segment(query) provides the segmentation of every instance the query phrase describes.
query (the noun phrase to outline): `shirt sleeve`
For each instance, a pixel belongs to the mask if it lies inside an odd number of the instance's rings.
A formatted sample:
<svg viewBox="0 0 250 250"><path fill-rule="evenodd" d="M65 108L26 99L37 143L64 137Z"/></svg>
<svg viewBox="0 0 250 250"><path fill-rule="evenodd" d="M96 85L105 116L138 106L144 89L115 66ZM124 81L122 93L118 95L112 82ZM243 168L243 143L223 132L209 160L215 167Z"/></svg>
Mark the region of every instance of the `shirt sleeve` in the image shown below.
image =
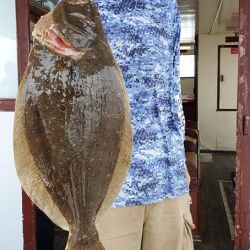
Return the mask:
<svg viewBox="0 0 250 250"><path fill-rule="evenodd" d="M174 96L177 105L176 109L178 120L177 118L178 128L182 131L183 135L183 140L185 136L185 120L182 103L181 83L180 78L180 46L181 26L181 20L180 13L177 5L176 7L174 22L174 29L175 33L173 41L173 80L172 78L173 84L173 92L171 96Z"/></svg>

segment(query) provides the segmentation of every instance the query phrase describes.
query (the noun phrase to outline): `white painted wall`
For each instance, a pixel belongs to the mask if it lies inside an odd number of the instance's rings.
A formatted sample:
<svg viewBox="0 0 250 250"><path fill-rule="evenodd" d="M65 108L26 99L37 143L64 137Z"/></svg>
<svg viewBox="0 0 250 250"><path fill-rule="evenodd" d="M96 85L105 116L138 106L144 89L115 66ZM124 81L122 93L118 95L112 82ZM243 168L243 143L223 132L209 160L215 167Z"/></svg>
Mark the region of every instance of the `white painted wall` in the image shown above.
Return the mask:
<svg viewBox="0 0 250 250"><path fill-rule="evenodd" d="M16 174L14 165L12 145L12 132L14 112L8 113L0 112L0 193L0 250L23 250L22 215L22 202L21 189ZM0 98L15 98L17 87L17 71L16 48L16 27L15 4L15 0L10 0L6 1L1 1L0 14Z"/></svg>
<svg viewBox="0 0 250 250"><path fill-rule="evenodd" d="M0 250L22 250L23 248L22 218L22 205L21 188L19 184L15 170L14 163L12 145L12 133L13 121L14 113L6 113L0 112L0 125L1 123L0 136L1 139L0 148L0 205Z"/></svg>
<svg viewBox="0 0 250 250"><path fill-rule="evenodd" d="M7 1L1 1L0 14L0 73L0 98L15 98L17 91L17 56L16 47L17 49L16 42L16 25L15 4L15 0L9 0Z"/></svg>
<svg viewBox="0 0 250 250"><path fill-rule="evenodd" d="M199 126L200 133L201 149L216 150L236 150L236 112L216 112L217 104L217 63L218 45L225 44L225 35L215 35L213 36L204 34L199 36L199 51L198 74L198 104ZM236 70L233 67L232 70ZM227 90L231 92L231 89Z"/></svg>
<svg viewBox="0 0 250 250"><path fill-rule="evenodd" d="M182 95L194 95L193 91L194 89L194 78L181 78L181 89Z"/></svg>

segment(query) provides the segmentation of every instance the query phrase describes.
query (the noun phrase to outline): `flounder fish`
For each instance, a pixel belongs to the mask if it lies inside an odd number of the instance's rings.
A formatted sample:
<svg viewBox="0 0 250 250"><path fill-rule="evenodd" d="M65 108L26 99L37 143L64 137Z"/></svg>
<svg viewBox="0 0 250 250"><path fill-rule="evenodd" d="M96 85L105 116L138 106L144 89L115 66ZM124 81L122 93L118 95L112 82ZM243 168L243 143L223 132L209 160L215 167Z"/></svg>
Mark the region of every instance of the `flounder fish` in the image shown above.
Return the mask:
<svg viewBox="0 0 250 250"><path fill-rule="evenodd" d="M93 2L88 0L63 0L50 12L41 18L36 25L33 32L34 44L29 56L29 62L19 88L16 103L14 130L14 151L16 168L22 187L35 204L55 223L62 228L69 231L69 235L66 250L104 249L97 232L95 223L112 204L119 191L127 173L130 163L132 147L132 135L128 99L123 78L120 70L116 63L104 34L98 11Z"/></svg>

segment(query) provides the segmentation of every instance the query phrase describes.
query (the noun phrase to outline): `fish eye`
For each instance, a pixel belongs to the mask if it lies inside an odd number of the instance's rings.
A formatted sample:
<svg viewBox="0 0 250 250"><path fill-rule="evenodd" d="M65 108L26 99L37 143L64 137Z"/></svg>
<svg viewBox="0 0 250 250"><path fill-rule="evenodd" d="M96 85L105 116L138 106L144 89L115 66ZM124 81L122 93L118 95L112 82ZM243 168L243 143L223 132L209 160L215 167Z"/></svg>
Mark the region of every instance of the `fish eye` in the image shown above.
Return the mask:
<svg viewBox="0 0 250 250"><path fill-rule="evenodd" d="M79 13L73 12L75 13L70 13L69 16L74 17L72 18L76 20L75 21L79 22L85 26L88 25L93 26L94 24L90 17L87 16Z"/></svg>

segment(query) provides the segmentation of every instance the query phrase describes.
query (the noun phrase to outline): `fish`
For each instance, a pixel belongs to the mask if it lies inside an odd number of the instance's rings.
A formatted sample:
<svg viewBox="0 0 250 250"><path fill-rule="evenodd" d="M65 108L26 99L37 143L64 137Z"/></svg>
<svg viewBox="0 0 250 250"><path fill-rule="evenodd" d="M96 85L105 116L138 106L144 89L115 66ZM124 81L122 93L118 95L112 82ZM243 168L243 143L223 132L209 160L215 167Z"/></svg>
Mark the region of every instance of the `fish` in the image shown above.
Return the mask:
<svg viewBox="0 0 250 250"><path fill-rule="evenodd" d="M32 33L34 40L27 66L19 87L16 102L13 135L14 156L16 169L21 185L34 204L39 208L56 224L63 229L69 231L66 250L99 250L104 249L95 226L112 204L119 192L129 169L133 144L129 100L122 74L105 36L97 6L90 0L63 0L56 5L54 9L42 16L36 25Z"/></svg>

